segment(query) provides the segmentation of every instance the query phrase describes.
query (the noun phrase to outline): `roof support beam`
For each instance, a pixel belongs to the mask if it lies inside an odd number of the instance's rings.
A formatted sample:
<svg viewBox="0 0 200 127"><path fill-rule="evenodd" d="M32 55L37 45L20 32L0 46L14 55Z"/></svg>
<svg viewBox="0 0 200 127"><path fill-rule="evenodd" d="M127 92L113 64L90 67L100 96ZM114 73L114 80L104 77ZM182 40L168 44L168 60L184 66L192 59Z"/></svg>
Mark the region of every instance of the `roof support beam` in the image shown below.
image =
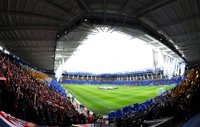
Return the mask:
<svg viewBox="0 0 200 127"><path fill-rule="evenodd" d="M47 49L41 48L18 48L20 47L16 48L17 47L13 48L9 48L10 50L16 52L20 51L24 51L25 53L25 51L34 52L52 52L53 50L53 48L45 48Z"/></svg>
<svg viewBox="0 0 200 127"><path fill-rule="evenodd" d="M78 3L73 0L69 0L82 12L83 12L83 10L78 4Z"/></svg>
<svg viewBox="0 0 200 127"><path fill-rule="evenodd" d="M160 26L158 26L158 30L164 29L170 27L174 26L188 22L195 20L198 20L199 18L199 16L195 16L191 17L188 17L177 21L173 21L170 23Z"/></svg>
<svg viewBox="0 0 200 127"><path fill-rule="evenodd" d="M83 0L73 0L81 10L84 10L88 11L88 7L87 6Z"/></svg>
<svg viewBox="0 0 200 127"><path fill-rule="evenodd" d="M191 52L190 48L191 50L191 47L186 47L182 49L184 50L183 54L184 54L188 53L193 53L194 56L195 54L194 53L193 52L200 51L198 47L193 49L192 48L192 52ZM196 54L197 55L199 56L199 54Z"/></svg>
<svg viewBox="0 0 200 127"><path fill-rule="evenodd" d="M154 0L152 3L147 5L135 12L132 14L136 17L140 17L153 11L161 8L169 4L178 1L176 0Z"/></svg>
<svg viewBox="0 0 200 127"><path fill-rule="evenodd" d="M51 25L22 25L20 26L0 26L0 31L17 30L57 30L59 26Z"/></svg>
<svg viewBox="0 0 200 127"><path fill-rule="evenodd" d="M0 12L1 17L2 15L5 16L20 16L29 18L33 18L41 20L46 20L44 21L59 23L63 22L63 19L55 18L56 17L51 17L43 15L29 13L21 12Z"/></svg>
<svg viewBox="0 0 200 127"><path fill-rule="evenodd" d="M182 33L174 35L167 35L171 38L175 38L183 36L187 36L192 35L192 36L197 35L199 35L200 33L199 29L198 31L194 31L190 32Z"/></svg>
<svg viewBox="0 0 200 127"><path fill-rule="evenodd" d="M73 18L76 14L75 15L72 11L71 13L70 11L63 8L48 0L37 0L40 2L44 4L45 5L52 7L57 10L58 10L66 14L67 15L73 16Z"/></svg>
<svg viewBox="0 0 200 127"><path fill-rule="evenodd" d="M103 0L103 12L106 13L106 0Z"/></svg>
<svg viewBox="0 0 200 127"><path fill-rule="evenodd" d="M121 8L120 13L120 15L129 4L131 1L132 0L126 0L124 4L123 4Z"/></svg>
<svg viewBox="0 0 200 127"><path fill-rule="evenodd" d="M81 4L86 8L87 12L89 9L87 5L84 0L80 0Z"/></svg>
<svg viewBox="0 0 200 127"><path fill-rule="evenodd" d="M181 50L187 48L191 48L189 49L194 50L192 49L198 48L199 50L200 44L198 43L187 43L189 44L185 45L179 47ZM190 47L194 47L195 46L195 48L194 48L191 49L192 48Z"/></svg>
<svg viewBox="0 0 200 127"><path fill-rule="evenodd" d="M29 42L26 42L27 45L24 45L19 43L22 41L14 41L20 44L17 44L17 45L10 45L7 47L14 49L12 48L16 48L16 46L18 47L25 48L30 48L29 44L28 46ZM35 48L40 49L42 48L43 50L43 47L48 48L52 48L52 45L48 44L50 45L46 44L44 45L35 45L33 46L32 44L31 48ZM8 41L7 40L7 42L8 42Z"/></svg>
<svg viewBox="0 0 200 127"><path fill-rule="evenodd" d="M44 42L42 41L46 42L49 41L53 41L56 39L52 37L53 38L30 38L32 39L28 38L19 38L21 39L17 38L0 38L0 42L1 41L11 42L16 41L14 42L18 41L22 42L23 41L28 41L26 42L30 41L39 42Z"/></svg>

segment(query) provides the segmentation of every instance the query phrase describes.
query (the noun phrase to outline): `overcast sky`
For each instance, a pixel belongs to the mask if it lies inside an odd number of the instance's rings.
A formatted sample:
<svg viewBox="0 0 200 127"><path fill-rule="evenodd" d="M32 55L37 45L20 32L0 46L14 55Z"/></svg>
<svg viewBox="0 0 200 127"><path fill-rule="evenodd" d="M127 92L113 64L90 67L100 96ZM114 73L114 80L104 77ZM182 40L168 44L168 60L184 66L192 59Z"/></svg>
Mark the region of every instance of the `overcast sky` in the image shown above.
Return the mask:
<svg viewBox="0 0 200 127"><path fill-rule="evenodd" d="M74 72L84 72L97 74L108 73L131 72L140 70L140 71L145 69L148 68L152 68L153 64L152 57L152 51L151 46L147 45L146 42L143 41L137 38L133 39L131 39L131 37L121 33L115 31L111 33L109 32L100 32L95 35L89 35L87 39L80 45L74 53L66 62L62 67L61 71Z"/></svg>

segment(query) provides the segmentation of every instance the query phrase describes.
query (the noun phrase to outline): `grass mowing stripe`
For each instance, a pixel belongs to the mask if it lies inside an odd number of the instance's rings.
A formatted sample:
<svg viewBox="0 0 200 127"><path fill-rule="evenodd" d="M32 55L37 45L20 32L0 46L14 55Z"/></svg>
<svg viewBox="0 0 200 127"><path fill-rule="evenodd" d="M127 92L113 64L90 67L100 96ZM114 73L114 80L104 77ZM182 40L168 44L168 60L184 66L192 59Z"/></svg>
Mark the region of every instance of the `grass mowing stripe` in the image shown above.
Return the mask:
<svg viewBox="0 0 200 127"><path fill-rule="evenodd" d="M157 96L157 90L160 88L165 88L166 90L171 88L174 86L118 86L117 85L118 89L112 90L104 90L97 88L100 86L98 85L63 85L64 89L65 88L73 94L83 105L87 107L91 110L102 115L107 114L111 111L115 110L120 109L126 106L132 105L135 103L141 103L156 96ZM105 86L110 86L108 85L102 85Z"/></svg>
<svg viewBox="0 0 200 127"><path fill-rule="evenodd" d="M76 92L75 98L76 96L77 98L82 104L86 105L90 105L88 106L89 108L89 109L93 110L93 108L91 108L91 106L96 105L100 107L108 108L104 106L101 102L93 101L91 100L99 99L94 96L92 96L90 97L85 94L83 94L83 92L79 89L78 91L77 89L73 92ZM85 100L86 101L81 101L81 100ZM82 96L79 96L80 95ZM91 103L88 103L89 102Z"/></svg>

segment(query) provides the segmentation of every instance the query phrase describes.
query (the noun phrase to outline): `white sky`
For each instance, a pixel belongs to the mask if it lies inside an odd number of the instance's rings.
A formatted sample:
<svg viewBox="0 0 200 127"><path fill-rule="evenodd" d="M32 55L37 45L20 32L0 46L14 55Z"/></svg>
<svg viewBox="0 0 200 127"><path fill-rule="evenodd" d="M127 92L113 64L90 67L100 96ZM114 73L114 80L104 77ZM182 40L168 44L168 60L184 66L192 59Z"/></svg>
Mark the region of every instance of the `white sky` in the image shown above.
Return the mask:
<svg viewBox="0 0 200 127"><path fill-rule="evenodd" d="M105 31L105 32L100 32L95 35L89 35L87 39L80 45L74 53L66 62L63 66L59 68L60 70L70 72L80 72L97 74L108 73L118 73L139 71L152 68L153 66L153 61L152 50L151 46L146 44L144 41L137 38L131 39L131 37L121 33L115 31L111 33L106 30Z"/></svg>

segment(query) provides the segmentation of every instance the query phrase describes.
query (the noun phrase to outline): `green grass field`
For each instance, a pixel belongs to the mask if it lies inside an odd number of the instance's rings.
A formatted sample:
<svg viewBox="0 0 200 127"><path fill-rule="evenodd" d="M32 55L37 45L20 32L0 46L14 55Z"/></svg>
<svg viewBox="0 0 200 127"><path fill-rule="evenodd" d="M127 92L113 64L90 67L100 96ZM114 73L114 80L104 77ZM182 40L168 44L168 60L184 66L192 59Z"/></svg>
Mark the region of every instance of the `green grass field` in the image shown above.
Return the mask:
<svg viewBox="0 0 200 127"><path fill-rule="evenodd" d="M92 111L101 115L105 115L112 111L114 111L118 109L120 109L126 106L132 105L135 103L142 103L149 99L153 98L158 95L158 89L162 87L160 86L118 86L118 89L110 90L104 90L97 88L100 86L94 85L74 85L64 84L63 87L69 91L75 98ZM170 89L174 86L172 85L168 86L161 86L166 90ZM108 85L103 85L106 86L110 86Z"/></svg>

